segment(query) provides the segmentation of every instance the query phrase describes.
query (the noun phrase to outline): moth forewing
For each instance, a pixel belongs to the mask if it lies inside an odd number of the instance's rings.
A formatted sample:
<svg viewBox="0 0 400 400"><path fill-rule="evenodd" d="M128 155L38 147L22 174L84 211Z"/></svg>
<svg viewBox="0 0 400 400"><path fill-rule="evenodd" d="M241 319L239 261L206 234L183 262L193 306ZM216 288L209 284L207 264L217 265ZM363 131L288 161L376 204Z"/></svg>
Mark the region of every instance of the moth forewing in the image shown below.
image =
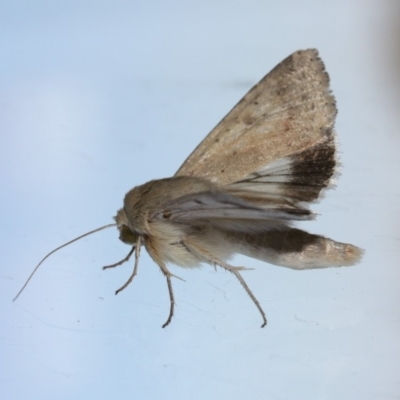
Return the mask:
<svg viewBox="0 0 400 400"><path fill-rule="evenodd" d="M329 89L329 78L316 50L311 49L294 53L279 64L246 94L239 102L199 145L177 171L176 176L184 175L204 177L214 182L225 184L236 182L278 160L298 154L319 144L330 140L336 114L335 100Z"/></svg>
<svg viewBox="0 0 400 400"><path fill-rule="evenodd" d="M225 261L237 253L270 263L294 269L310 269L353 265L361 259L363 251L357 247L305 232L291 226L292 221L313 219L314 215L307 207L307 203L317 200L322 190L331 186L331 180L336 168L335 147L333 128L336 112L335 101L329 89L329 78L316 50L311 49L294 53L279 64L246 94L243 98L197 147L172 178L154 180L134 188L125 195L123 208L119 210L115 218L121 241L133 247L124 259L105 268L115 267L127 261L135 251L135 261L133 271L129 279L116 293L122 290L131 283L137 272L142 244L166 278L170 301L170 311L164 327L173 319L175 301L171 279L174 275L167 269L167 262L183 267L193 267L205 263L220 267L234 274L255 304L263 319L263 327L267 322L265 312L239 272L246 267L235 267ZM19 295L41 263L59 247L41 261L18 294Z"/></svg>

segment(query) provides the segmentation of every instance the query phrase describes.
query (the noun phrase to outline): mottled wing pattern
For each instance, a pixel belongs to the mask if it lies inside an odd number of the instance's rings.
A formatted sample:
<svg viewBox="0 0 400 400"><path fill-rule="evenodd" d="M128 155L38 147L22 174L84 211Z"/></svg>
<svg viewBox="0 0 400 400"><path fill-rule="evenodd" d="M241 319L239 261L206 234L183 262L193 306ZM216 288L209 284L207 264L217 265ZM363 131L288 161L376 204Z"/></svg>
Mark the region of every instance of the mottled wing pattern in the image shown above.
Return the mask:
<svg viewBox="0 0 400 400"><path fill-rule="evenodd" d="M244 97L198 146L178 170L175 176L194 176L203 177L221 185L228 185L232 194L248 196L255 192L261 203L265 203L273 196L290 199L294 202L316 200L322 188L328 185L335 168L335 150L333 128L336 112L335 100L329 89L329 78L316 50L311 49L294 53L278 65L244 96Z"/></svg>

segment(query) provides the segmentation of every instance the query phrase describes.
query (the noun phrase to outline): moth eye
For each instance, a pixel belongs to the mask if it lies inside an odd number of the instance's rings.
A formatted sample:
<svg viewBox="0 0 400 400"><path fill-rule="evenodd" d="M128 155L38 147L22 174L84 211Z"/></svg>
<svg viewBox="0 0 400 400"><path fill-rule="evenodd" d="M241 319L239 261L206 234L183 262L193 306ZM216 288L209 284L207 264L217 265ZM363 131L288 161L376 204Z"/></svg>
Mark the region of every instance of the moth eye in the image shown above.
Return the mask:
<svg viewBox="0 0 400 400"><path fill-rule="evenodd" d="M124 243L129 245L133 245L136 243L137 239L137 234L131 231L129 227L125 225L122 225L118 227L118 228L120 232L119 239Z"/></svg>
<svg viewBox="0 0 400 400"><path fill-rule="evenodd" d="M164 211L163 214L163 218L166 219L170 218L171 214L171 211Z"/></svg>

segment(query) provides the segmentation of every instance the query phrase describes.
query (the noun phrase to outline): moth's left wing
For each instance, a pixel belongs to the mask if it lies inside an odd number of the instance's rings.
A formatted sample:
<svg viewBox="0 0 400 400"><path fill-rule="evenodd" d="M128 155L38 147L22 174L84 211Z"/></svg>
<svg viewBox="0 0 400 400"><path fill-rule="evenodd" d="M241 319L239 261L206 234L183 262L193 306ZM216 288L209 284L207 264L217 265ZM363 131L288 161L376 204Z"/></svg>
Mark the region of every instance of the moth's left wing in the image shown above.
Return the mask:
<svg viewBox="0 0 400 400"><path fill-rule="evenodd" d="M294 53L279 64L255 86L242 99L199 145L178 170L175 176L199 176L223 185L238 183L237 189L246 190L251 186L273 194L277 187L280 195L282 191L281 183L292 186L289 196L295 194L292 199L310 201L316 199L322 187L326 187L334 171L334 154L335 150L333 128L336 112L335 101L329 89L329 78L316 50L311 49ZM306 194L305 186L315 188ZM292 176L300 176L301 171L302 177L294 180ZM294 185L301 188L294 193Z"/></svg>
<svg viewBox="0 0 400 400"><path fill-rule="evenodd" d="M228 230L253 231L266 231L276 229L280 229L288 225L288 221L297 220L308 220L313 219L314 215L307 209L298 207L294 207L289 203L271 201L261 205L257 205L237 196L215 190L185 195L167 202L156 212L150 216L150 220L167 221L187 224L192 226L201 225L205 223L221 227Z"/></svg>

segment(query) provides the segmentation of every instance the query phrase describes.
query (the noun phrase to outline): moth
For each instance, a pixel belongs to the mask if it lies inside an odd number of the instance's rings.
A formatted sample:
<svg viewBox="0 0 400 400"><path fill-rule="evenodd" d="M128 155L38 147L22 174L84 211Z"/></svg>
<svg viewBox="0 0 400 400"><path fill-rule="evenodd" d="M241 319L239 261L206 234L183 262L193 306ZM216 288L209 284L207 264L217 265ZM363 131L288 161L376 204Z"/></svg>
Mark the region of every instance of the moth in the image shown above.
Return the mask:
<svg viewBox="0 0 400 400"><path fill-rule="evenodd" d="M175 276L167 267L168 262L183 267L194 267L206 263L230 272L237 278L261 314L263 328L267 323L266 314L257 299L244 280L241 273L248 268L229 265L228 260L235 254L241 254L276 265L299 270L331 267L350 266L360 261L363 251L358 247L306 232L292 226L294 221L312 220L315 216L307 206L320 198L322 190L331 187L337 168L334 127L337 111L334 98L329 87L329 77L316 49L295 52L280 63L245 95L188 157L173 177L154 180L135 187L126 194L123 206L114 218L115 222L89 232L57 248L45 256L36 267L14 300L19 296L43 261L56 251L92 233L114 226L118 227L120 240L132 247L127 256L119 262L102 268L114 268L128 261L135 254L133 271L126 283L116 291L116 295L128 286L137 274L140 252L143 245L166 278L170 302L169 314L163 328L170 323L174 314L175 301L171 278Z"/></svg>

